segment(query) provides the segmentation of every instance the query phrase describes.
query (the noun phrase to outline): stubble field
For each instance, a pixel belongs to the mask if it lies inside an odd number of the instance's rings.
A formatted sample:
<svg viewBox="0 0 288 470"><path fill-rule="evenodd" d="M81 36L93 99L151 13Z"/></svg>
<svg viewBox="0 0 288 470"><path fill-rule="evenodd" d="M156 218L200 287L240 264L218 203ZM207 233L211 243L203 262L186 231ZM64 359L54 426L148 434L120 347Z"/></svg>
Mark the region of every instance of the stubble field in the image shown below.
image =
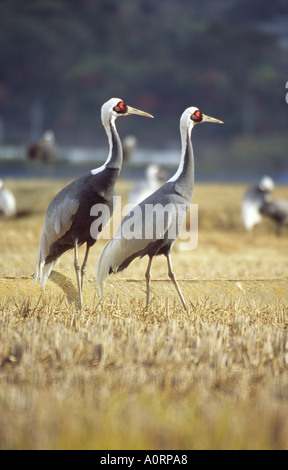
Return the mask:
<svg viewBox="0 0 288 470"><path fill-rule="evenodd" d="M62 180L11 180L6 182L17 197L19 216L12 219L0 218L0 449L288 449L288 291L287 287L288 263L288 228L279 238L275 234L273 224L267 219L251 233L246 233L241 225L240 206L245 185L196 184L193 203L199 204L199 237L197 249L190 251L180 250L178 241L172 254L173 267L188 305L188 312L183 310L173 286L168 279L165 259L160 257L152 264L152 297L149 309L145 309L145 274L147 259L134 261L125 272L108 279L103 300L98 299L94 278L94 266L105 241L99 240L91 251L84 291L84 308L80 313L77 309L77 294L72 253L66 254L47 283L44 293L33 283L32 276L46 210L51 199L67 182ZM125 201L131 182L119 181L118 192ZM288 189L279 186L274 197L288 199Z"/></svg>

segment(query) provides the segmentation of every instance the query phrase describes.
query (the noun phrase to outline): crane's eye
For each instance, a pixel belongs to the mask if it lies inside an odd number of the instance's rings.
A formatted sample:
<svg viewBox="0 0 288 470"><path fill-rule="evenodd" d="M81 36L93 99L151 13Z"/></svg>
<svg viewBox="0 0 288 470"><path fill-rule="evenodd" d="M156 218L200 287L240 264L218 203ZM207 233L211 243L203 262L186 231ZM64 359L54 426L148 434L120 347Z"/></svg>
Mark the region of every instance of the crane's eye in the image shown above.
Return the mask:
<svg viewBox="0 0 288 470"><path fill-rule="evenodd" d="M118 113L122 114L127 112L127 105L122 101L121 101L114 107L114 111L116 111Z"/></svg>
<svg viewBox="0 0 288 470"><path fill-rule="evenodd" d="M201 122L203 117L201 112L198 110L197 110L191 115L191 119L196 122Z"/></svg>

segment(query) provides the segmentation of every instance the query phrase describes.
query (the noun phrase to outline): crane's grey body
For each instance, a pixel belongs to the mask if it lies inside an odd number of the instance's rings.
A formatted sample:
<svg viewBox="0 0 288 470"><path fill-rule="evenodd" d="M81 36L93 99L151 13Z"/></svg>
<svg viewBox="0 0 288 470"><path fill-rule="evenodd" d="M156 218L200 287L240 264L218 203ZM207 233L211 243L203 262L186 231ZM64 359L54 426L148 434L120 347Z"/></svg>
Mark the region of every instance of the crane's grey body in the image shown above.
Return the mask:
<svg viewBox="0 0 288 470"><path fill-rule="evenodd" d="M276 223L276 232L279 236L283 226L288 224L288 201L282 200L273 200L271 194L275 188L273 180L269 176L264 176L256 187L252 188L245 193L242 203L242 220L247 230L251 230L257 223L261 222L263 216L270 218Z"/></svg>
<svg viewBox="0 0 288 470"><path fill-rule="evenodd" d="M106 211L101 218L104 227L108 223L113 212L113 197L115 193L114 187L119 175L119 169L106 168L99 174L94 175L89 173L76 180L61 190L51 202L48 208L46 217L52 224L53 229L51 230L49 240L49 250L45 260L45 264L53 263L56 260L65 252L74 248L76 239L79 247L85 243L91 247L97 240L91 237L90 230L91 225L96 217L90 214L91 207L95 204L100 203L105 204L109 209L110 216L105 219ZM46 229L45 236L49 233ZM56 239L53 240L54 233Z"/></svg>
<svg viewBox="0 0 288 470"><path fill-rule="evenodd" d="M137 238L127 239L125 246L125 254L131 253L120 265L116 270L119 272L126 268L135 258L147 255L153 257L162 254L168 256L178 236L185 219L190 206L190 202L180 194L174 192L174 183L166 183L154 193L139 204L137 214L140 214L141 220L135 220L133 209L123 220L118 232L114 237L118 237L130 218L133 223L141 228L141 234ZM162 217L163 224L157 226L157 220ZM114 270L111 266L109 273ZM150 232L148 237L146 232ZM157 197L157 203L154 202ZM123 239L122 246L125 243Z"/></svg>
<svg viewBox="0 0 288 470"><path fill-rule="evenodd" d="M137 205L140 209L138 212L142 217L141 221L135 221L135 224L141 224L142 230L142 236L136 240L139 249L127 258L119 267L116 271L121 271L130 264L133 259L147 255L151 257L162 254L168 256L177 238L185 220L191 202L194 186L194 162L193 151L189 132L188 130L182 142L185 150L182 157L183 169L179 177L168 181L151 195ZM163 218L163 233L157 233L157 216ZM120 228L123 227L129 218L133 217L133 209L122 221ZM145 237L145 230L148 231L151 226L152 230L151 238ZM127 240L129 247L127 247L128 251L132 250L131 240ZM157 204L159 209L158 213L154 210ZM145 206L150 206L151 210L145 210Z"/></svg>
<svg viewBox="0 0 288 470"><path fill-rule="evenodd" d="M177 171L172 178L150 196L136 206L122 221L114 237L106 244L97 261L95 274L98 282L100 296L102 296L107 276L113 272L119 272L126 268L135 258L148 255L149 259L146 275L146 307L149 303L150 288L149 284L151 263L154 256L162 255L166 257L168 265L168 274L176 288L184 307L187 307L172 270L170 253L184 222L191 203L194 185L194 159L191 138L191 132L194 124L191 120L191 116L198 108L188 108L181 117L180 126L182 150L180 163ZM129 238L129 233L125 234L125 227L129 225L129 219L138 229L137 237ZM162 225L157 227L160 218L162 218ZM214 122L222 122L210 118ZM204 120L202 113L200 118ZM208 121L208 116L205 117ZM147 236L148 231L150 236Z"/></svg>
<svg viewBox="0 0 288 470"><path fill-rule="evenodd" d="M280 235L283 226L288 224L288 201L282 200L277 200L273 201L266 201L262 206L260 210L261 214L272 219L276 224L276 231L277 235Z"/></svg>
<svg viewBox="0 0 288 470"><path fill-rule="evenodd" d="M113 98L102 106L102 122L107 133L110 149L108 157L104 165L75 180L60 191L51 202L47 210L46 217L41 237L36 263L34 278L34 284L40 279L43 289L51 271L65 252L74 248L75 255L74 260L79 296L79 305L82 306L82 296L83 278L90 248L97 241L97 235L93 231L93 238L91 234L91 226L96 217L90 214L92 207L96 204L104 204L109 210L102 214L99 233L109 221L113 212L113 204L114 188L120 172L123 158L121 142L115 126L115 120L119 115L136 114L152 117L146 113L127 106L119 99ZM86 250L81 270L81 282L79 278L78 247L86 243Z"/></svg>

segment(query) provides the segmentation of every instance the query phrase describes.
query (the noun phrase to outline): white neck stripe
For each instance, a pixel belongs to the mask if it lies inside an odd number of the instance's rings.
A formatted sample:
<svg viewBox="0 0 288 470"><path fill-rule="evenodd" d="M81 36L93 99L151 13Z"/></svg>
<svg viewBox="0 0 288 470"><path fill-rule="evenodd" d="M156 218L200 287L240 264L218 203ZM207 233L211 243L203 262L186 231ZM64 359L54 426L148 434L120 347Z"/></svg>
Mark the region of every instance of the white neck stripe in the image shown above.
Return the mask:
<svg viewBox="0 0 288 470"><path fill-rule="evenodd" d="M102 172L110 161L112 157L112 134L111 130L110 125L114 127L116 133L117 135L117 132L115 124L116 117L112 115L110 121L107 122L109 123L103 123L107 136L108 136L109 152L108 156L105 162L101 167L90 170L91 174L95 175Z"/></svg>
<svg viewBox="0 0 288 470"><path fill-rule="evenodd" d="M169 182L174 182L178 180L183 171L185 159L185 156L188 143L188 139L190 139L193 126L192 125L188 131L181 128L181 148L182 146L181 153L181 157L180 162L178 168L176 172L168 181Z"/></svg>

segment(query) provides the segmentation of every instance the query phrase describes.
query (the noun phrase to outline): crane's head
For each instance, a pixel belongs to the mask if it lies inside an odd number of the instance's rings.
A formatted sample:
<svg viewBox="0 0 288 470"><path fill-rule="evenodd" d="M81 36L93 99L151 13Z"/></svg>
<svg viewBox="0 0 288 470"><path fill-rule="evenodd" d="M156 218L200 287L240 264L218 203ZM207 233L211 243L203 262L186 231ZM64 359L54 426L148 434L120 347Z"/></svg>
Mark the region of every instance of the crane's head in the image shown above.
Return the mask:
<svg viewBox="0 0 288 470"><path fill-rule="evenodd" d="M214 123L223 124L223 122L222 121L215 118L213 118L204 114L196 107L188 107L184 112L181 117L180 123L181 127L192 129L195 124L206 122L210 122Z"/></svg>
<svg viewBox="0 0 288 470"><path fill-rule="evenodd" d="M132 115L133 114L153 118L151 114L145 112L134 108L129 106L122 100L118 98L113 98L103 104L101 114L103 125L107 124L111 119L115 120L117 117L122 116Z"/></svg>
<svg viewBox="0 0 288 470"><path fill-rule="evenodd" d="M267 193L273 192L275 187L274 182L269 176L264 176L260 181L258 185L258 187L262 192Z"/></svg>

